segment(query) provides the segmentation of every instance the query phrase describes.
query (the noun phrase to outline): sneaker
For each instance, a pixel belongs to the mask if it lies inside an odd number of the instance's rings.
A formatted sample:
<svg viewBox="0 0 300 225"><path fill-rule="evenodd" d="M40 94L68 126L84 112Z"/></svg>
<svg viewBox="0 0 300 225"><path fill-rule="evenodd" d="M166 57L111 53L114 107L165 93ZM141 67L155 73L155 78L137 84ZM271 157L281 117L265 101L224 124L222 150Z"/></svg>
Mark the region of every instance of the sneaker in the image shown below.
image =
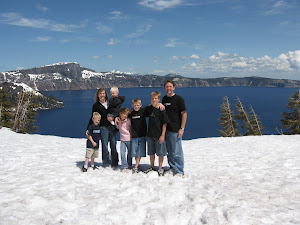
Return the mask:
<svg viewBox="0 0 300 225"><path fill-rule="evenodd" d="M184 174L178 173L176 173L173 175L179 177L184 178Z"/></svg>
<svg viewBox="0 0 300 225"><path fill-rule="evenodd" d="M111 166L112 170L116 171L120 168L117 166L112 166L112 168Z"/></svg>
<svg viewBox="0 0 300 225"><path fill-rule="evenodd" d="M96 169L99 170L99 169L100 168L94 165L95 166L91 167L94 171Z"/></svg>
<svg viewBox="0 0 300 225"><path fill-rule="evenodd" d="M139 173L140 172L139 168L133 168L132 171L133 175L135 173Z"/></svg>
<svg viewBox="0 0 300 225"><path fill-rule="evenodd" d="M149 168L148 169L144 171L144 173L148 173L152 171L153 171L155 170L151 167Z"/></svg>
<svg viewBox="0 0 300 225"><path fill-rule="evenodd" d="M159 169L158 171L158 175L161 176L165 175L164 174L164 170L163 169Z"/></svg>
<svg viewBox="0 0 300 225"><path fill-rule="evenodd" d="M81 170L83 171L81 172L87 172L87 170L88 169L84 168L84 165Z"/></svg>

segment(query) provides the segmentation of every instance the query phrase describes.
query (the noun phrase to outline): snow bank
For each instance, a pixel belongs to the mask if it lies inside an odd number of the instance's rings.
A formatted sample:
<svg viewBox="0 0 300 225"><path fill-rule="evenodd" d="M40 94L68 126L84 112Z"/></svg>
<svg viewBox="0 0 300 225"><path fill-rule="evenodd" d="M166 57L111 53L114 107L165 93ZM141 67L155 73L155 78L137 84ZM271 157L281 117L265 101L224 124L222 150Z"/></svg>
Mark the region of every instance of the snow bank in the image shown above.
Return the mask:
<svg viewBox="0 0 300 225"><path fill-rule="evenodd" d="M31 224L156 224L160 225L169 224L230 224L234 225L257 224L300 224L300 135L226 138L211 138L183 141L186 165L185 178L174 177L170 174L158 178L156 171L148 174L141 173L137 174L126 173L109 168L81 173L80 168L83 164L85 152L85 139L78 139L14 133L5 128L1 128L0 135L0 224ZM143 158L141 162L145 168L149 162L149 158Z"/></svg>

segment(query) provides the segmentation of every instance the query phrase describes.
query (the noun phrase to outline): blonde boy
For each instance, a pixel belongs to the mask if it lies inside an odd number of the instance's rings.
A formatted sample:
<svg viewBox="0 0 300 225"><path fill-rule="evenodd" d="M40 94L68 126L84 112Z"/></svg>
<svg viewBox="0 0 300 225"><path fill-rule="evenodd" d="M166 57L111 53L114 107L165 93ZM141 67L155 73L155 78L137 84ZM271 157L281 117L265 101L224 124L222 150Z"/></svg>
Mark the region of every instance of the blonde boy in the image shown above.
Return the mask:
<svg viewBox="0 0 300 225"><path fill-rule="evenodd" d="M159 176L164 176L164 171L162 168L164 157L167 154L166 149L165 137L166 129L168 121L169 121L165 110L162 111L158 108L161 95L159 92L151 92L151 105L146 108L145 112L145 116L149 117L147 137L148 154L150 157L150 161L151 167L146 171L149 172L154 170L155 153L159 158L159 167L158 172Z"/></svg>
<svg viewBox="0 0 300 225"><path fill-rule="evenodd" d="M144 114L146 108L141 108L142 106L141 100L137 98L136 98L132 100L132 104L133 110L129 115L129 118L131 118L131 133L132 137L131 146L132 157L135 157L136 164L132 171L133 173L137 173L140 171L139 166L141 158L142 157L146 157L146 141L147 129L146 118Z"/></svg>
<svg viewBox="0 0 300 225"><path fill-rule="evenodd" d="M88 134L87 138L88 138L86 146L86 157L84 165L82 168L82 172L87 172L89 159L91 159L91 166L94 170L98 168L94 165L94 159L97 158L98 158L98 154L100 135L100 128L99 124L101 119L101 115L97 112L94 112L92 118L93 124L89 125L88 130Z"/></svg>
<svg viewBox="0 0 300 225"><path fill-rule="evenodd" d="M110 89L111 97L109 100L108 109L107 119L113 126L114 124L114 119L119 116L119 114L122 104L125 100L125 96L118 96L119 92L119 90L117 87L113 87Z"/></svg>

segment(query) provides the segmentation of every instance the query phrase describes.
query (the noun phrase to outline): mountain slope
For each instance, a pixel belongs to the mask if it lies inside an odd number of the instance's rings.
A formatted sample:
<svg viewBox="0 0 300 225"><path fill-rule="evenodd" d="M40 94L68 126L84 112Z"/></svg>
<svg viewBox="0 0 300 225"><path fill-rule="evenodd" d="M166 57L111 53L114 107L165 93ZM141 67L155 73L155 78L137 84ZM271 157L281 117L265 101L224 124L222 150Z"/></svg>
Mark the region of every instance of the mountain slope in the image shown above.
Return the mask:
<svg viewBox="0 0 300 225"><path fill-rule="evenodd" d="M31 87L42 91L57 90L79 90L96 89L100 87L109 87L116 86L125 88L138 87L161 87L166 79L171 79L177 82L176 83L177 87L209 87L232 86L265 87L273 87L296 88L300 88L300 81L281 79L274 79L259 77L231 78L227 77L210 79L189 78L174 74L170 74L165 76L151 75L133 75L129 73L123 73L119 71L105 72L96 72L90 69L81 67L78 63L58 63L54 64L30 69L0 73L0 82L7 82L24 83Z"/></svg>

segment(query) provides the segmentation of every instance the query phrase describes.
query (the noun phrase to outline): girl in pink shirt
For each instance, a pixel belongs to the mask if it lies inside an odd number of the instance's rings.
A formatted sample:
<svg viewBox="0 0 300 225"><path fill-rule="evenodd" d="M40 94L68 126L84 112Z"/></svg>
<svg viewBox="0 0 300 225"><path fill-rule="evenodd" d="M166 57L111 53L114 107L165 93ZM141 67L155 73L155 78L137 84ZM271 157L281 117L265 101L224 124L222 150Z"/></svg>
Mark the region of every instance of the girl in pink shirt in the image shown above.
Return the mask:
<svg viewBox="0 0 300 225"><path fill-rule="evenodd" d="M129 109L127 108L122 108L119 113L119 117L116 122L118 122L116 124L119 130L120 134L121 145L120 149L121 155L121 161L122 161L121 165L121 169L124 170L128 169L132 167L131 145L131 122L130 118L128 118L129 113ZM127 149L127 158L126 155L126 147Z"/></svg>

